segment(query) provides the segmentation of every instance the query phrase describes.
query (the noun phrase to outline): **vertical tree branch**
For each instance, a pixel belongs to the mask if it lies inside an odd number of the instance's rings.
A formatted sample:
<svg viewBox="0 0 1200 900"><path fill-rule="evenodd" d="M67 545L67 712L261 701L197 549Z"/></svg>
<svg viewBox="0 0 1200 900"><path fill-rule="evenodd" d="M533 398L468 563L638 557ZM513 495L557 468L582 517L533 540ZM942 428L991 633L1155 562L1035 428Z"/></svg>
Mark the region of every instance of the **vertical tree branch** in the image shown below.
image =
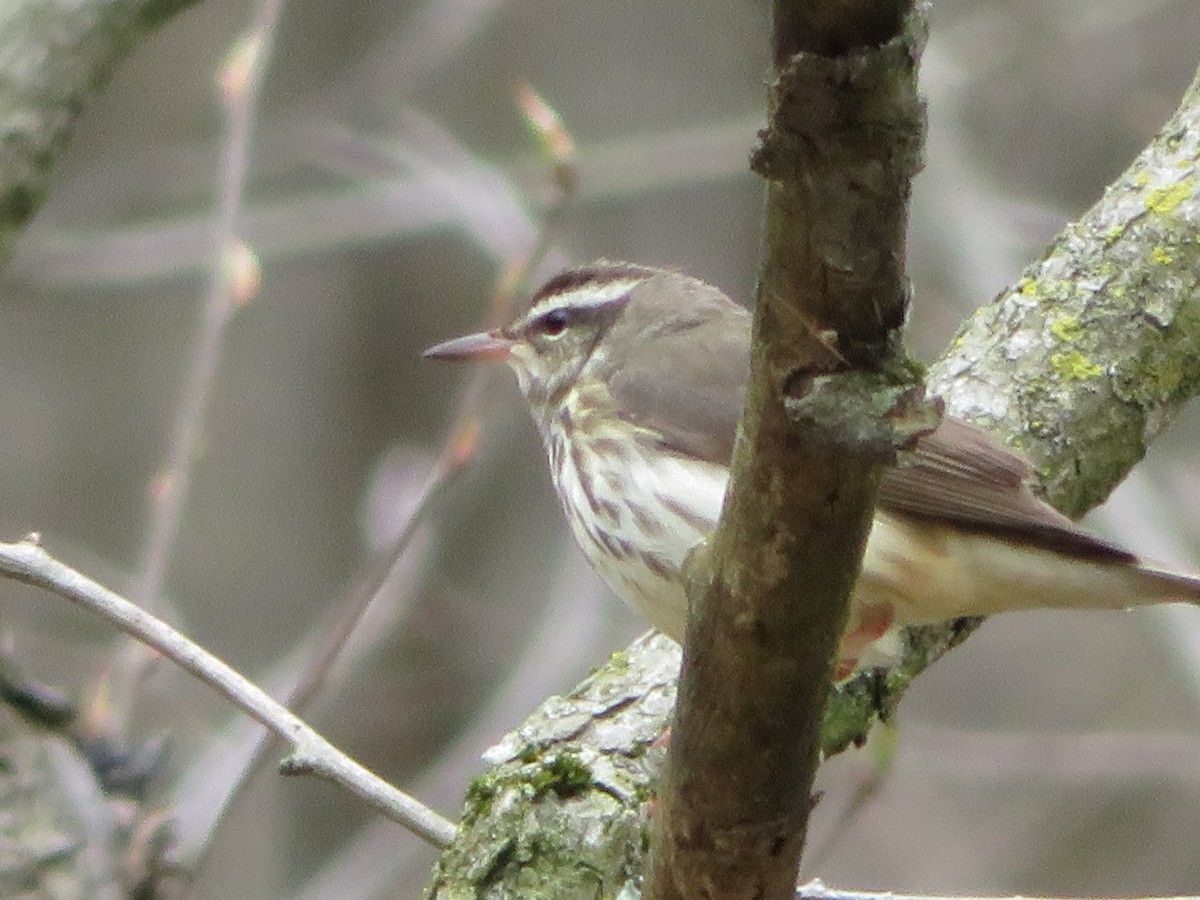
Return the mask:
<svg viewBox="0 0 1200 900"><path fill-rule="evenodd" d="M870 525L880 466L892 457L897 439L887 422L920 413L914 377L905 371L899 337L909 294L903 267L909 181L919 166L924 111L916 92L916 66L925 31L920 17L904 17L894 2L889 16L878 17L877 4L776 2L775 22L776 78L770 89L770 121L752 165L768 182L766 253L759 282L749 390L725 510L708 550L691 561L690 610L671 750L663 779L649 894L653 898L791 897L804 838L831 669ZM880 35L880 21L897 26Z"/></svg>

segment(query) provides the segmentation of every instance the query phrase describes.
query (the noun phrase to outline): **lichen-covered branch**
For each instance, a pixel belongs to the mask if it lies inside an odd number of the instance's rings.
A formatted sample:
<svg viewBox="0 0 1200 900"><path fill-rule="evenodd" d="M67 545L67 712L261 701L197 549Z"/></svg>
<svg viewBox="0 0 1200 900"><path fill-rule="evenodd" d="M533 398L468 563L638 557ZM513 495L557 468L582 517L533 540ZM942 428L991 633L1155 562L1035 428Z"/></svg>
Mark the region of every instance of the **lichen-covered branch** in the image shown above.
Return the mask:
<svg viewBox="0 0 1200 900"><path fill-rule="evenodd" d="M650 634L618 653L567 697L551 697L525 723L485 755L492 769L471 782L455 845L438 861L428 897L609 897L637 895L647 838L647 800L664 755L650 747L669 719L674 705L680 658L679 645L661 634Z"/></svg>
<svg viewBox="0 0 1200 900"><path fill-rule="evenodd" d="M930 373L928 383L954 414L987 425L1029 454L1039 468L1048 499L1073 515L1099 502L1141 456L1145 447L1200 388L1200 79L1159 135L1078 224L1069 225L1043 258L972 319ZM673 690L662 674L670 669L671 642L661 638L636 643L604 666L578 692L550 700L502 745L524 759L518 767L511 757L482 778L503 775L504 790L475 790L467 803L470 822L439 865L431 896L531 897L521 886L552 859L561 878L544 896L573 896L588 885L622 886L615 896L637 897L644 845L622 841L634 854L610 859L605 869L592 857L581 882L579 866L540 849L600 838L610 829L641 823L639 798L654 790L653 767L614 762L643 759L649 738L668 722ZM909 630L903 662L890 672L864 672L832 691L827 708L821 749L828 756L865 737L875 720L895 708L911 679L971 630L972 621ZM535 789L542 766L565 752L584 768L572 767L574 788L564 794ZM598 716L595 702L580 694L599 685L613 701ZM606 786L614 769L636 777L613 792ZM492 859L485 872L470 869L470 859Z"/></svg>
<svg viewBox="0 0 1200 900"><path fill-rule="evenodd" d="M105 83L117 64L139 39L196 0L9 0L0 6L0 263L7 259L13 239L22 231L41 204L51 170L66 145L72 129L88 98Z"/></svg>
<svg viewBox="0 0 1200 900"><path fill-rule="evenodd" d="M926 378L930 392L943 397L949 414L973 421L1003 438L1031 458L1048 501L1073 517L1100 503L1186 403L1200 391L1200 73L1172 117L1093 208L1063 230L1042 259L1030 265L1012 285L970 319ZM836 691L827 713L823 745L827 754L864 739L875 718L892 712L912 678L973 630L975 619L906 630L908 647L900 664L888 672L865 672Z"/></svg>
<svg viewBox="0 0 1200 900"><path fill-rule="evenodd" d="M944 358L932 367L927 380L933 390L946 396L949 410L1006 438L1034 462L1050 502L1074 517L1101 501L1200 387L1200 75L1172 117L1127 170L1108 187L1100 201L1060 234L1043 258L1027 267L1018 280L966 323Z"/></svg>

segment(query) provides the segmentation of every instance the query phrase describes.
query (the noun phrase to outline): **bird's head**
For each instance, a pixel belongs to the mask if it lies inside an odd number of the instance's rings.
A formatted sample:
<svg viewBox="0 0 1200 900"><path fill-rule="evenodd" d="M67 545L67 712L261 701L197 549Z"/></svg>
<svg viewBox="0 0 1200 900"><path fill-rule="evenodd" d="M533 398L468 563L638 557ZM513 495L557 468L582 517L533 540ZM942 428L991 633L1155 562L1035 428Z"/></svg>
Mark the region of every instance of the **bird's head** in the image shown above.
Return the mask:
<svg viewBox="0 0 1200 900"><path fill-rule="evenodd" d="M630 303L638 304L638 288L648 281L674 273L623 263L601 261L562 272L547 281L533 296L529 310L508 325L492 331L471 334L436 345L423 353L426 358L457 360L496 360L506 362L516 373L522 392L536 409L561 397L582 379L603 372L611 362L614 348L627 346L620 336L626 329L617 327ZM608 336L615 330L619 335L614 339Z"/></svg>
<svg viewBox="0 0 1200 900"><path fill-rule="evenodd" d="M506 327L446 341L425 351L426 358L505 361L515 372L535 419L543 428L576 388L588 388L592 401L622 419L671 431L677 419L687 429L729 431L707 442L723 448L731 440L748 368L749 314L715 287L695 278L673 271L603 260L559 273L537 290L527 311Z"/></svg>

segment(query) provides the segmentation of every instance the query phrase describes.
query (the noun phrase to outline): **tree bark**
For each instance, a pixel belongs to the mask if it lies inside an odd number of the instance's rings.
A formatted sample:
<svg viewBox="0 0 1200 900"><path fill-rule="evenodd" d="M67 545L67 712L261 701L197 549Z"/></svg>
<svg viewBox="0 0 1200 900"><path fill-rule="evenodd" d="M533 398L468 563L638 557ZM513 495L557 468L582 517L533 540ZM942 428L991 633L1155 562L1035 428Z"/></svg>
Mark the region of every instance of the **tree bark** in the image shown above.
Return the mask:
<svg viewBox="0 0 1200 900"><path fill-rule="evenodd" d="M920 402L921 387L904 358L899 331L906 317L909 288L904 269L908 201L923 142L924 110L916 89L917 62L925 37L924 19L901 10L887 34L876 30L880 19L860 3L818 23L793 10L826 7L778 0L775 19L778 70L770 91L769 122L751 164L767 181L766 240L755 311L750 381L722 516L712 540L689 564L689 615L670 750L661 785L646 894L655 900L790 897L794 890L818 763L820 726L848 606L872 520L879 475L900 446L937 423Z"/></svg>

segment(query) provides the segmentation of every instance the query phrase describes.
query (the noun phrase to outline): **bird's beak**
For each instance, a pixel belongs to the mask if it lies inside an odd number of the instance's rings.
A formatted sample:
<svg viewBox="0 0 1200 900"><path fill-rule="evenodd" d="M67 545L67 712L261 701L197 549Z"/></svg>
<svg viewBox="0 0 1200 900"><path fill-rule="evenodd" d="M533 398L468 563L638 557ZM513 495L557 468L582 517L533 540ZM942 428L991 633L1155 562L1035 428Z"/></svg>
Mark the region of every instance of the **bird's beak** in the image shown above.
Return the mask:
<svg viewBox="0 0 1200 900"><path fill-rule="evenodd" d="M434 359L459 360L504 361L510 357L515 341L497 331L472 334L450 340L436 345L424 351L422 357Z"/></svg>

